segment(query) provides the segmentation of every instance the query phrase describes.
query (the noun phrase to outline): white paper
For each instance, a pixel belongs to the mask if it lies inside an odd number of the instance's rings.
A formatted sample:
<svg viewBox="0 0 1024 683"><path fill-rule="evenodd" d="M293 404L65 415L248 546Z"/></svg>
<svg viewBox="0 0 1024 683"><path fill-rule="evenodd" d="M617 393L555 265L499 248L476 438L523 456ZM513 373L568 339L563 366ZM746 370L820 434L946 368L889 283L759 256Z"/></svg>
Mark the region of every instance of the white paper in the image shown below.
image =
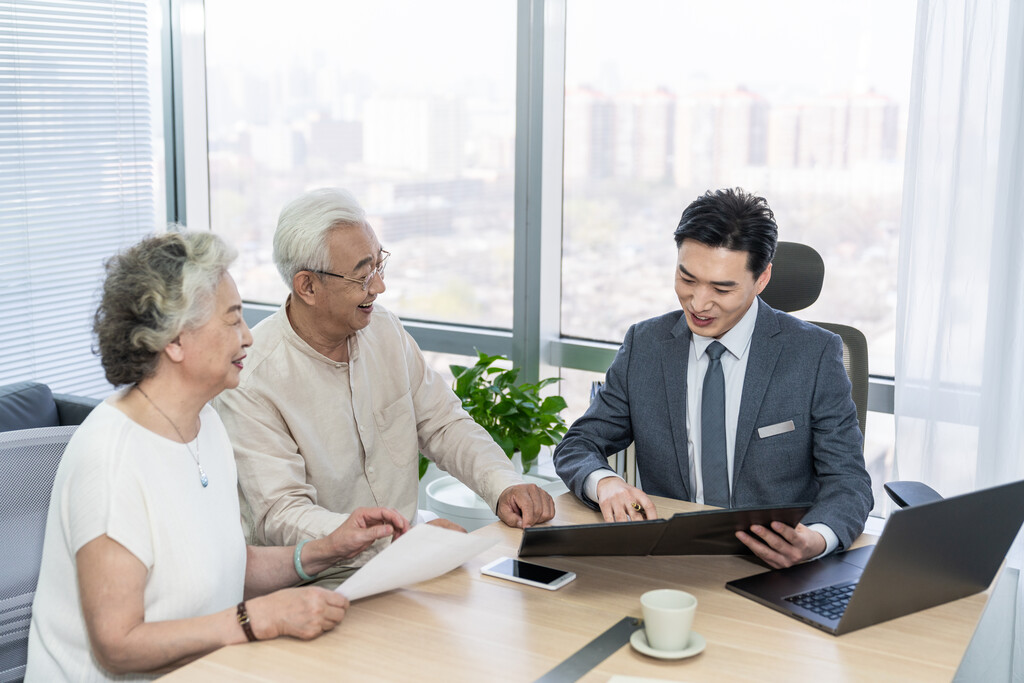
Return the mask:
<svg viewBox="0 0 1024 683"><path fill-rule="evenodd" d="M439 576L454 569L473 557L496 544L498 539L478 536L426 524L415 526L380 553L372 558L361 568L335 589L351 601L416 583Z"/></svg>

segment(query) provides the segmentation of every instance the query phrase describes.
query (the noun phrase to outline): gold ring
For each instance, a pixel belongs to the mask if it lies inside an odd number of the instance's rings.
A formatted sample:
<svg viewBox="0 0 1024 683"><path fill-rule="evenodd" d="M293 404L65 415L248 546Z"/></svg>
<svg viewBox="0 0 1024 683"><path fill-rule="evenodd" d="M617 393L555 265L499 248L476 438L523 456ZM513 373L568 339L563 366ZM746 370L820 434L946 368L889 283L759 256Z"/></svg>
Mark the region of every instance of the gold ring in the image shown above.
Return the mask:
<svg viewBox="0 0 1024 683"><path fill-rule="evenodd" d="M644 508L636 501L635 500L632 504L632 508L636 511L638 512L642 512Z"/></svg>

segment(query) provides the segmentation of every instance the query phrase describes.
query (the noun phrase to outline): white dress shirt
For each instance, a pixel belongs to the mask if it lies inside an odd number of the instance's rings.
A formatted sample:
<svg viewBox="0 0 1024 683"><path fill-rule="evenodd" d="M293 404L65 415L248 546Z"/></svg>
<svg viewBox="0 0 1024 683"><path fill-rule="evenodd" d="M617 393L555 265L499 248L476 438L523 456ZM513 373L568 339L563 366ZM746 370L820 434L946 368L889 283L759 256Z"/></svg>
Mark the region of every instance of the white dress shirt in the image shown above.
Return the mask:
<svg viewBox="0 0 1024 683"><path fill-rule="evenodd" d="M728 350L720 356L725 385L725 417L727 468L730 493L732 489L737 424L750 343L757 317L757 306L751 305L741 319L719 339L693 334L688 350L686 415L687 443L689 462L689 475L695 502L704 504L704 496L701 463L701 424L703 383L709 364L709 358L706 351L712 342L719 341Z"/></svg>

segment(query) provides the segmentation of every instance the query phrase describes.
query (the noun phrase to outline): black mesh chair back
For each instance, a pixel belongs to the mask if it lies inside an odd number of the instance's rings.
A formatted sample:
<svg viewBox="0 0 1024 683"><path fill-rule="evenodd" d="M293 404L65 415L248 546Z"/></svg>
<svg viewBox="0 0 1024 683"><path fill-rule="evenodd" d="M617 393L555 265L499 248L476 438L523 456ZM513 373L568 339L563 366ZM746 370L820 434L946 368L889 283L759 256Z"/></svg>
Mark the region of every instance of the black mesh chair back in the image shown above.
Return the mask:
<svg viewBox="0 0 1024 683"><path fill-rule="evenodd" d="M38 579L48 508L56 470L69 440L77 426L62 426L0 432L0 565L0 682L19 681L24 677L32 606Z"/></svg>
<svg viewBox="0 0 1024 683"><path fill-rule="evenodd" d="M868 359L868 349L865 335L858 329L850 326L836 323L820 322L812 323L837 334L843 339L843 363L852 384L851 394L857 409L858 421L863 435L865 431L869 384Z"/></svg>
<svg viewBox="0 0 1024 683"><path fill-rule="evenodd" d="M822 288L824 276L824 263L817 251L806 245L793 242L779 242L773 262L771 279L759 297L775 309L791 313L809 307L817 300ZM810 321L815 324L839 335L843 341L843 363L852 384L851 394L856 406L860 430L865 433L868 394L869 372L867 343L864 334L856 328L844 324Z"/></svg>

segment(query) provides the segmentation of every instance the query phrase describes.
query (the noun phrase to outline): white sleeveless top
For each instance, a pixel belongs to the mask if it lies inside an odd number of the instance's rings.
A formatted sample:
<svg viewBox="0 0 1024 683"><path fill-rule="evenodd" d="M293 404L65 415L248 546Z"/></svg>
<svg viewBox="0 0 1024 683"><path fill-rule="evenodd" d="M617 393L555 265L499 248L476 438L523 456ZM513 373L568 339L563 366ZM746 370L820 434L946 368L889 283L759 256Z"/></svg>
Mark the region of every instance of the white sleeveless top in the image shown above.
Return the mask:
<svg viewBox="0 0 1024 683"><path fill-rule="evenodd" d="M240 524L235 465L230 441L216 412L207 404L200 413L199 458L208 477L208 487L202 487L196 464L185 445L164 438L140 426L111 404L125 393L120 392L95 408L71 438L57 472L48 514L39 580L33 607L25 681L106 681L115 678L100 668L91 652L81 605L76 570L76 553L88 542L104 534L124 546L146 566L148 573L144 593L146 622L203 616L235 605L242 600L247 552ZM139 675L115 680L148 680L156 676Z"/></svg>

